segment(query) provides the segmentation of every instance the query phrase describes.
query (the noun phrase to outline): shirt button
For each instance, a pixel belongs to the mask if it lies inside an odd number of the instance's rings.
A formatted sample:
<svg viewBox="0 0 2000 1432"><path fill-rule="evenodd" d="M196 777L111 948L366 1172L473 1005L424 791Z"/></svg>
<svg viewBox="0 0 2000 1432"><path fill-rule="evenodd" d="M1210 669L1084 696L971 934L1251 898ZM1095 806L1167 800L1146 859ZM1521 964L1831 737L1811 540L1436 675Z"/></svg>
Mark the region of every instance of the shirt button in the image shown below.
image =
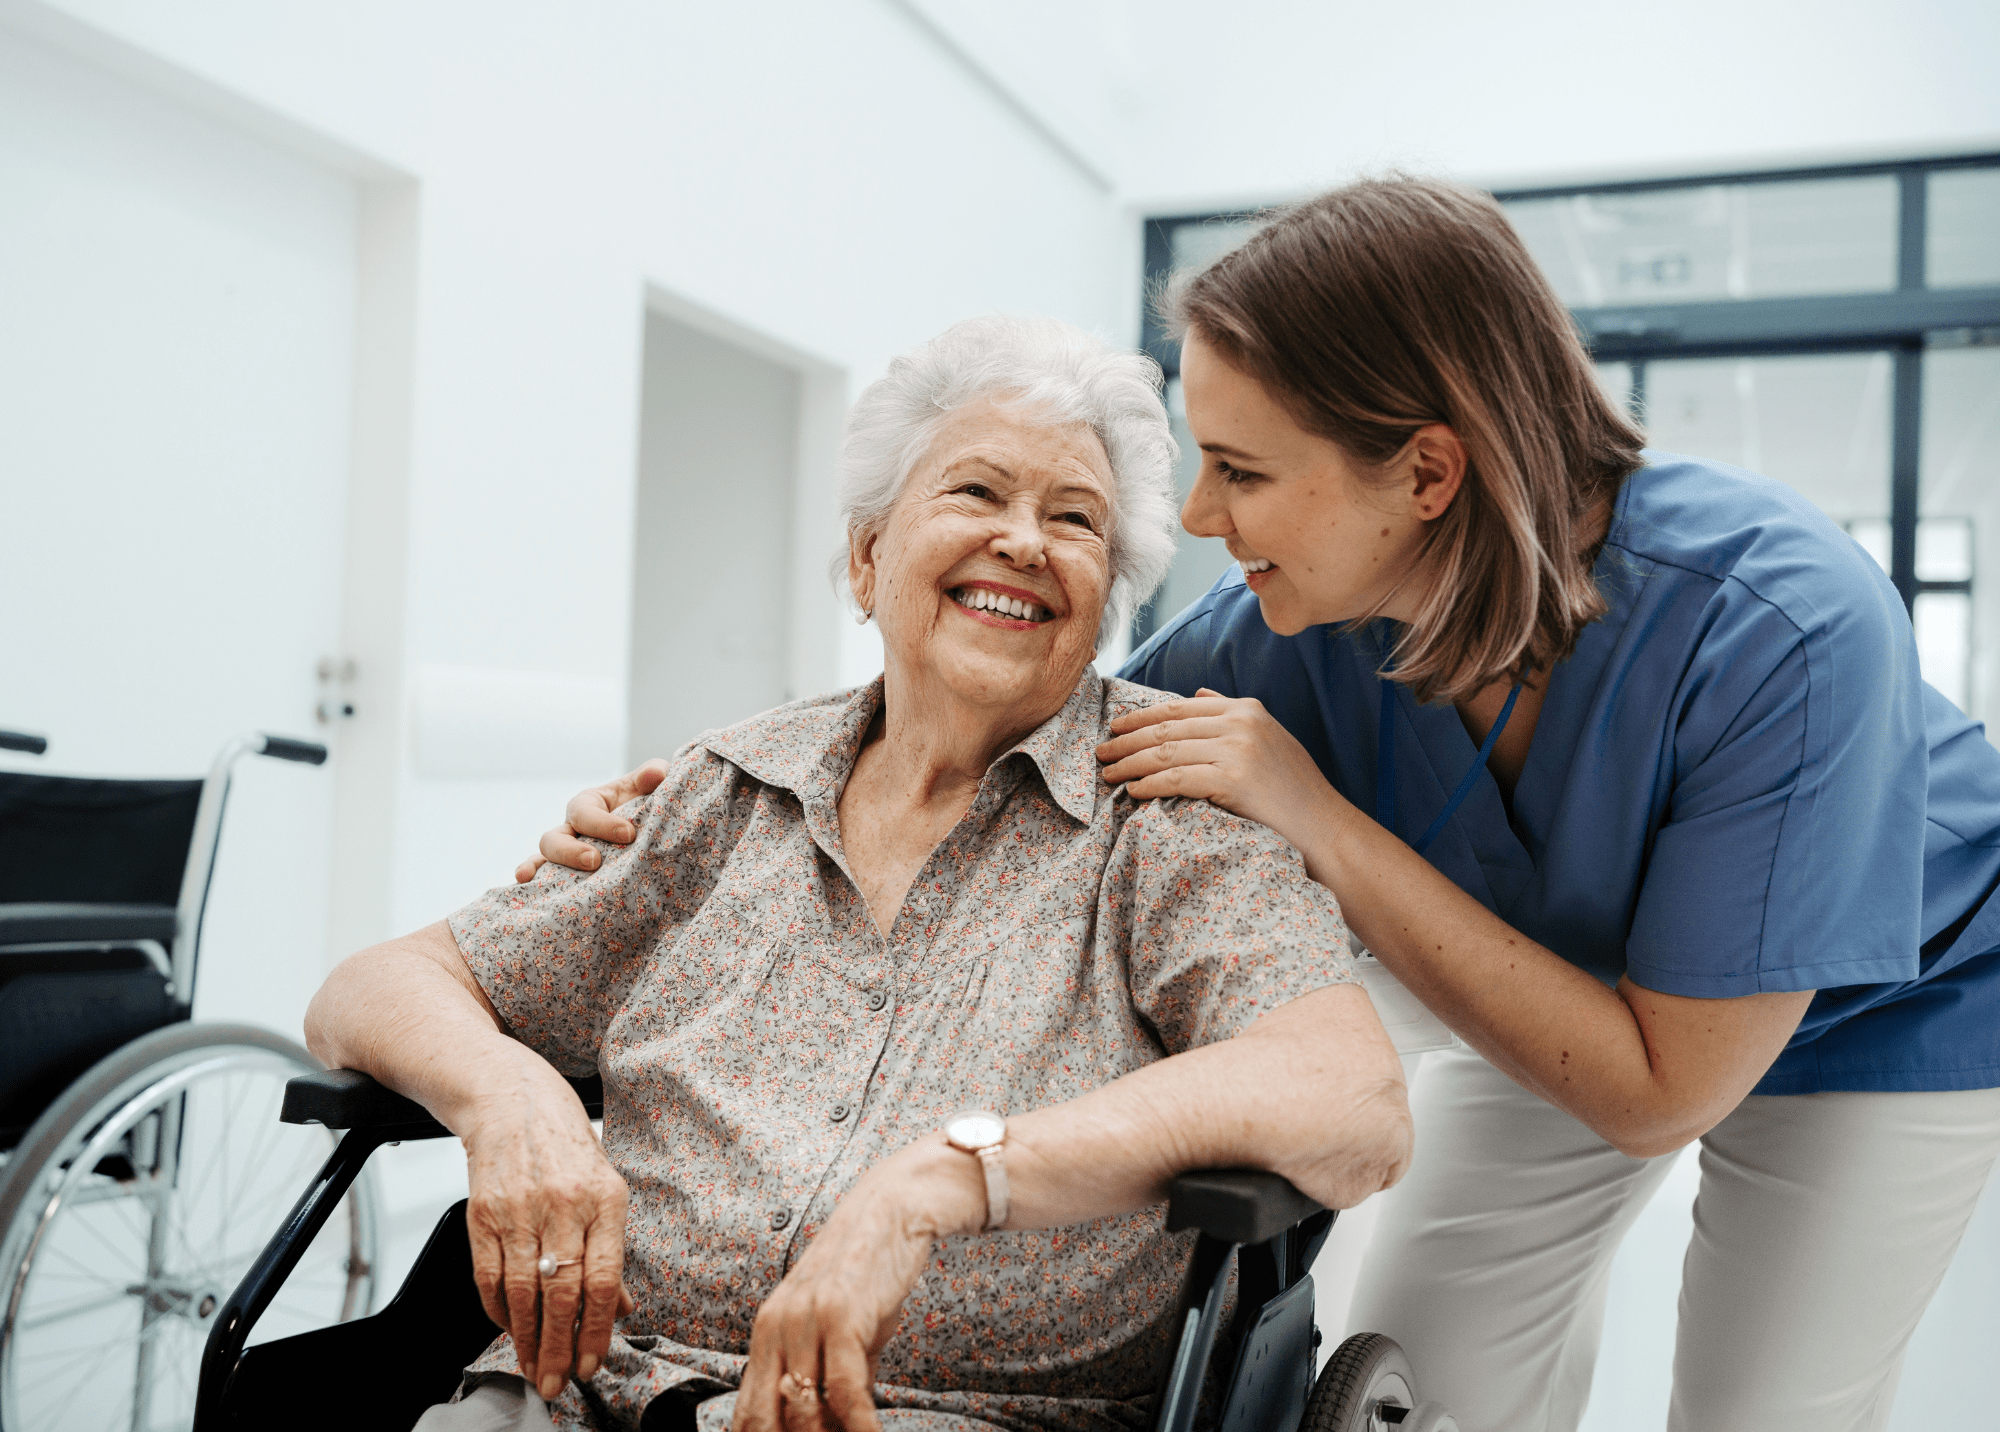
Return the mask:
<svg viewBox="0 0 2000 1432"><path fill-rule="evenodd" d="M790 1210L781 1207L770 1214L770 1225L773 1230L782 1230L789 1225L791 1217Z"/></svg>
<svg viewBox="0 0 2000 1432"><path fill-rule="evenodd" d="M886 993L880 990L869 991L867 998L868 1008L872 1011L879 1011L885 1007L888 1001Z"/></svg>
<svg viewBox="0 0 2000 1432"><path fill-rule="evenodd" d="M829 1109L829 1116L832 1121L837 1123L845 1120L849 1112L848 1106L843 1103L836 1103Z"/></svg>

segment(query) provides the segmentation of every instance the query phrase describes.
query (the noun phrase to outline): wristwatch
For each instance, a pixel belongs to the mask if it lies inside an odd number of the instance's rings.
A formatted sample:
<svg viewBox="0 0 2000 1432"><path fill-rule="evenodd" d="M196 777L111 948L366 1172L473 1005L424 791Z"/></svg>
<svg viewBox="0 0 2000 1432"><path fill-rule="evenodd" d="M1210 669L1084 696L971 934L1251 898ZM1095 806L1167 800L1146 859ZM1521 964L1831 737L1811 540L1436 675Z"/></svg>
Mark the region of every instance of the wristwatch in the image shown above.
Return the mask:
<svg viewBox="0 0 2000 1432"><path fill-rule="evenodd" d="M988 1201L985 1229L990 1232L1005 1225L1009 1209L1009 1188L1004 1159L1005 1119L993 1111L968 1109L956 1112L944 1124L944 1134L950 1146L977 1156L984 1174Z"/></svg>

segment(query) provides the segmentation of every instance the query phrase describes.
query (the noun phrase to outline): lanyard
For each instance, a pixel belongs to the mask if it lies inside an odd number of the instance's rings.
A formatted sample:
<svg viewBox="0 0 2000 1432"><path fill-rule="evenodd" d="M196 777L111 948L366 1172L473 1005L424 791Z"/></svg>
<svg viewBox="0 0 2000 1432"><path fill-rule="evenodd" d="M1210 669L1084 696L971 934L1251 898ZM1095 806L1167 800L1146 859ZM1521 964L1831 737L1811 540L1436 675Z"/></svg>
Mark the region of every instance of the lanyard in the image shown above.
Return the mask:
<svg viewBox="0 0 2000 1432"><path fill-rule="evenodd" d="M1397 830L1394 753L1397 709L1393 682L1385 677L1381 681L1381 700L1378 727L1378 755L1376 820L1392 834ZM1510 692L1497 719L1489 731L1473 762L1439 814L1412 847L1418 855L1423 855L1469 794L1479 773L1485 766L1511 715L1522 688L1517 682Z"/></svg>

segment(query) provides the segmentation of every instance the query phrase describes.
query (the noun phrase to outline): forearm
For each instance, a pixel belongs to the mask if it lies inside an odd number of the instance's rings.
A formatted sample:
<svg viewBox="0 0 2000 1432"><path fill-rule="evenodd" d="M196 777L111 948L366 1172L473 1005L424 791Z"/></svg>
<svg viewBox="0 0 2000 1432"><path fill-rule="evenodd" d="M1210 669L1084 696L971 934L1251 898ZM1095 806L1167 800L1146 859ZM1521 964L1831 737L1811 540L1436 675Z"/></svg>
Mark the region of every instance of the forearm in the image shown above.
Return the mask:
<svg viewBox="0 0 2000 1432"><path fill-rule="evenodd" d="M451 964L464 968L448 926L441 922L350 956L337 967L312 1000L305 1019L308 1048L329 1067L357 1069L421 1104L455 1133L467 1138L481 1120L549 1100L574 1106L577 1120L588 1127L581 1106L564 1080L538 1055L505 1034L494 1012L468 978L454 977Z"/></svg>
<svg viewBox="0 0 2000 1432"><path fill-rule="evenodd" d="M1173 1177L1190 1169L1253 1166L1280 1173L1322 1204L1347 1208L1395 1182L1407 1165L1412 1141L1400 1062L1360 989L1340 985L1310 994L1266 1016L1246 1034L1151 1064L1074 1100L1009 1117L1006 1150L1011 1228L1064 1226L1134 1211L1164 1201ZM930 1189L939 1234L978 1231L986 1215L984 1184L976 1159L948 1146L940 1133L921 1140L880 1167L883 1182Z"/></svg>
<svg viewBox="0 0 2000 1432"><path fill-rule="evenodd" d="M1650 1043L1638 1008L1650 993L1624 980L1615 991L1490 913L1397 838L1335 796L1304 852L1311 875L1337 894L1350 927L1373 955L1461 1038L1518 1083L1574 1116L1621 1150L1642 1157L1676 1148L1712 1126L1736 1101Z"/></svg>

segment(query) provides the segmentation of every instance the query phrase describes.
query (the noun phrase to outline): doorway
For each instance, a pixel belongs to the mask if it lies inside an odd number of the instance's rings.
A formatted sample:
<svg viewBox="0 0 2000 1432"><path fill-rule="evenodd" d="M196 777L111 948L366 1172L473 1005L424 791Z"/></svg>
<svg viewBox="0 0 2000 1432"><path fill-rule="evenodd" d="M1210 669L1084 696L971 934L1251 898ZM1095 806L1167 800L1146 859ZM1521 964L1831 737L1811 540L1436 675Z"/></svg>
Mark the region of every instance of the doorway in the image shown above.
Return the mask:
<svg viewBox="0 0 2000 1432"><path fill-rule="evenodd" d="M805 382L800 372L671 316L649 310L645 322L635 513L635 539L627 729L631 764L671 753L704 731L730 724L789 700L794 515Z"/></svg>

